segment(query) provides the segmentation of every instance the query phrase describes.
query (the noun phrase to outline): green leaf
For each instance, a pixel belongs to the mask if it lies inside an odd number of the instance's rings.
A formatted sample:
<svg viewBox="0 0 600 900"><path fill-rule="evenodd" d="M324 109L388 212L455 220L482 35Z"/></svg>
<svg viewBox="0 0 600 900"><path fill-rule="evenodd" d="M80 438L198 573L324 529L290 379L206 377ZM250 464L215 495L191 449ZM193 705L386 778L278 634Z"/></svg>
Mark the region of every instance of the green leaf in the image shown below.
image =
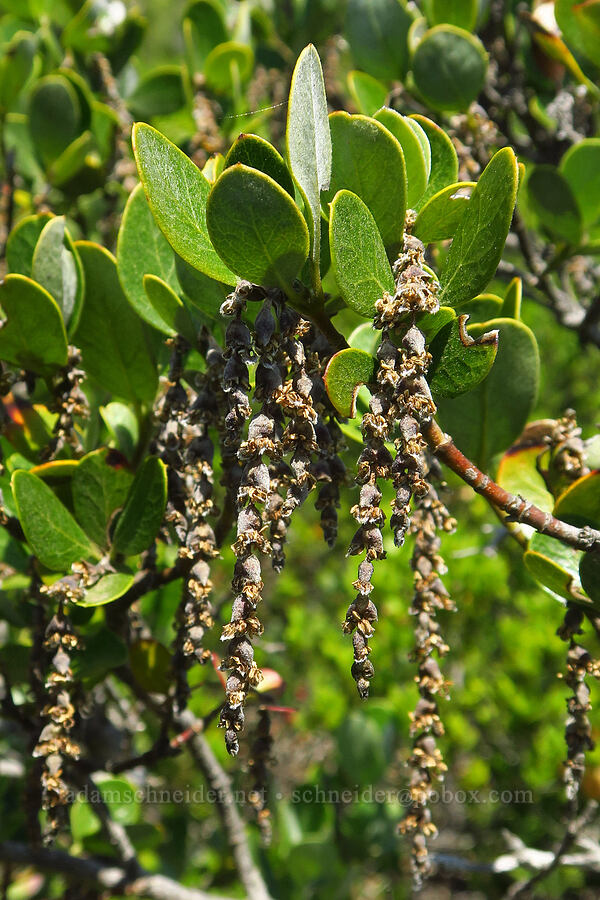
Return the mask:
<svg viewBox="0 0 600 900"><path fill-rule="evenodd" d="M105 406L101 406L99 411L111 437L114 441L118 450L131 460L139 439L139 424L134 412L129 406L118 402L111 402Z"/></svg>
<svg viewBox="0 0 600 900"><path fill-rule="evenodd" d="M429 145L427 138L420 126L415 122L403 116L395 110L383 107L374 114L374 118L386 127L396 138L402 147L405 163L407 183L407 207L413 209L424 192L427 185L431 163ZM421 131L426 146L426 153L423 142L419 138L417 130Z"/></svg>
<svg viewBox="0 0 600 900"><path fill-rule="evenodd" d="M15 273L31 277L34 250L40 235L44 227L52 218L52 213L40 213L39 214L23 217L11 231L6 243L6 264L8 272Z"/></svg>
<svg viewBox="0 0 600 900"><path fill-rule="evenodd" d="M171 336L181 334L193 347L196 343L197 336L195 326L186 307L169 285L154 275L145 275L143 284L149 301L158 317L162 322L161 331Z"/></svg>
<svg viewBox="0 0 600 900"><path fill-rule="evenodd" d="M7 111L13 104L27 84L28 80L34 71L39 72L39 57L36 58L37 41L33 34L26 32L17 32L4 51L0 64L0 109Z"/></svg>
<svg viewBox="0 0 600 900"><path fill-rule="evenodd" d="M124 459L117 451L102 448L91 452L82 458L75 470L72 480L72 492L74 513L78 521L90 538L100 546L106 548L109 544L108 528L115 511L123 506L134 476L124 463Z"/></svg>
<svg viewBox="0 0 600 900"><path fill-rule="evenodd" d="M372 319L375 313L375 302L382 297L384 291L394 292L394 280L383 242L371 212L358 196L345 189L337 193L331 205L329 238L332 264L337 284L345 303L361 315Z"/></svg>
<svg viewBox="0 0 600 900"><path fill-rule="evenodd" d="M492 330L481 335L475 340L466 329L467 315L461 315L443 327L436 335L428 349L433 357L428 373L428 381L434 397L456 397L471 390L487 376L494 362L498 347L498 330Z"/></svg>
<svg viewBox="0 0 600 900"><path fill-rule="evenodd" d="M160 329L163 322L149 302L144 288L143 279L146 274L156 275L176 290L178 286L178 282L175 270L175 255L171 247L156 224L145 196L143 187L140 183L132 192L127 202L119 229L116 254L119 279L127 298L138 315L151 325Z"/></svg>
<svg viewBox="0 0 600 900"><path fill-rule="evenodd" d="M49 182L55 187L63 187L72 179L87 165L88 170L99 167L100 161L96 152L96 141L90 131L85 131L76 138L48 167L47 174Z"/></svg>
<svg viewBox="0 0 600 900"><path fill-rule="evenodd" d="M119 397L136 402L152 403L157 389L157 370L148 346L145 327L128 303L117 276L116 260L110 253L100 246L91 242L83 241L75 243L83 265L86 286L84 306L74 341L81 350L84 367L87 373L105 389Z"/></svg>
<svg viewBox="0 0 600 900"><path fill-rule="evenodd" d="M500 317L504 302L502 298L492 293L483 293L469 301L460 305L456 310L457 313L465 313L469 315L471 323L481 323Z"/></svg>
<svg viewBox="0 0 600 900"><path fill-rule="evenodd" d="M43 565L55 571L68 572L72 563L95 555L93 546L75 520L47 485L39 478L25 470L17 470L13 475L11 484L20 522L28 542L33 552Z"/></svg>
<svg viewBox="0 0 600 900"><path fill-rule="evenodd" d="M332 144L327 109L327 104L321 63L317 52L312 43L302 51L295 66L290 89L286 133L286 148L291 171L305 201L309 218L309 229L311 237L311 256L314 271L318 273L320 254L320 221L321 217L320 192L329 189L332 165ZM314 278L317 290L320 285L320 275Z"/></svg>
<svg viewBox="0 0 600 900"><path fill-rule="evenodd" d="M367 352L370 356L375 356L376 349L381 339L381 332L373 328L372 323L366 322L357 326L350 335L348 339L349 347L361 350Z"/></svg>
<svg viewBox="0 0 600 900"><path fill-rule="evenodd" d="M9 274L0 284L0 309L6 318L0 330L0 359L17 366L46 375L67 364L67 340L63 320L57 304L47 291L29 278L18 274Z"/></svg>
<svg viewBox="0 0 600 900"><path fill-rule="evenodd" d="M122 596L128 591L134 581L134 575L130 573L110 573L100 578L93 586L86 590L84 598L76 602L79 607L94 607L108 604Z"/></svg>
<svg viewBox="0 0 600 900"><path fill-rule="evenodd" d="M425 116L415 114L409 117L409 121L413 121L420 127L427 137L430 149L430 173L427 187L415 208L417 212L424 206L426 202L443 188L451 184L457 183L458 177L458 159L456 151L451 140L442 128Z"/></svg>
<svg viewBox="0 0 600 900"><path fill-rule="evenodd" d="M370 353L357 349L350 348L340 351L332 356L327 366L324 377L325 386L330 400L341 416L352 418L356 415L356 400L359 388L363 384L368 384L374 381L377 362Z"/></svg>
<svg viewBox="0 0 600 900"><path fill-rule="evenodd" d="M555 11L557 22L565 40L576 53L588 58L596 66L600 66L600 4L595 0L587 0L587 2L573 2L573 0L555 0Z"/></svg>
<svg viewBox="0 0 600 900"><path fill-rule="evenodd" d="M247 45L232 41L227 41L216 46L208 55L204 64L204 73L207 86L219 94L235 94L241 84L245 83L251 76L254 64L254 55L252 49Z"/></svg>
<svg viewBox="0 0 600 900"><path fill-rule="evenodd" d="M536 533L532 537L523 558L526 567L535 578L555 594L571 602L577 602L589 605L589 600L582 591L579 575L579 566L583 553L574 549L547 535Z"/></svg>
<svg viewBox="0 0 600 900"><path fill-rule="evenodd" d="M526 182L529 205L532 211L536 214L540 227L571 244L579 244L582 232L582 221L577 202L568 181L553 165L537 165L529 175Z"/></svg>
<svg viewBox="0 0 600 900"><path fill-rule="evenodd" d="M186 105L187 100L183 69L179 66L173 65L168 65L155 68L144 74L131 94L127 97L127 104L132 114L137 118L146 120L156 116L168 115L177 111Z"/></svg>
<svg viewBox="0 0 600 900"><path fill-rule="evenodd" d="M353 99L358 109L359 113L369 116L373 116L385 103L389 92L387 86L377 79L367 73L356 70L353 70L348 73L347 78L348 88Z"/></svg>
<svg viewBox="0 0 600 900"><path fill-rule="evenodd" d="M580 561L579 568L579 575L582 586L594 604L596 608L600 608L600 555L598 551L584 553Z"/></svg>
<svg viewBox="0 0 600 900"><path fill-rule="evenodd" d="M207 275L228 284L235 284L235 276L224 264L211 244L206 224L206 205L211 186L194 163L173 144L156 130L145 124L137 124L133 128L133 147L139 173L153 215L159 227L175 251L192 266ZM164 278L160 272L150 272Z"/></svg>
<svg viewBox="0 0 600 900"><path fill-rule="evenodd" d="M475 182L459 182L444 188L430 198L422 207L413 226L413 234L425 244L453 238L458 227L461 223L475 186Z"/></svg>
<svg viewBox="0 0 600 900"><path fill-rule="evenodd" d="M202 169L202 173L211 184L211 185L215 182L222 172L225 166L225 157L220 153L214 153L207 161Z"/></svg>
<svg viewBox="0 0 600 900"><path fill-rule="evenodd" d="M558 497L554 510L555 516L579 527L590 525L596 529L600 527L600 472L594 471L572 482L566 490Z"/></svg>
<svg viewBox="0 0 600 900"><path fill-rule="evenodd" d="M84 275L81 261L65 224L65 218L61 216L53 218L44 226L36 245L32 261L32 278L46 289L55 300L61 312L69 334L73 334L77 327L84 297Z"/></svg>
<svg viewBox="0 0 600 900"><path fill-rule="evenodd" d="M278 152L275 147L263 138L253 134L240 134L225 157L223 169L239 163L258 170L268 175L294 198L294 186L292 178L282 156Z"/></svg>
<svg viewBox="0 0 600 900"><path fill-rule="evenodd" d="M515 495L521 495L541 509L551 513L554 505L554 498L547 488L543 477L537 469L537 459L547 448L546 443L526 446L516 446L507 451L500 461L495 481L506 490ZM516 528L529 539L534 532L533 527L520 523L516 523L511 527Z"/></svg>
<svg viewBox="0 0 600 900"><path fill-rule="evenodd" d="M227 33L223 19L223 15L217 1L212 0L198 0L198 2L192 3L185 12L184 27L184 36L189 64L192 72L200 72L208 55L214 47L227 40Z"/></svg>
<svg viewBox="0 0 600 900"><path fill-rule="evenodd" d="M175 259L176 270L181 287L186 297L201 314L205 321L214 328L215 323L222 323L222 318L220 314L220 307L231 289L229 286L210 278L193 268L177 255Z"/></svg>
<svg viewBox="0 0 600 900"><path fill-rule="evenodd" d="M132 644L129 649L129 659L132 672L139 685L146 691L160 693L168 693L173 679L173 673L171 663L171 655L165 646L154 640L148 639L143 639Z"/></svg>
<svg viewBox="0 0 600 900"><path fill-rule="evenodd" d="M298 275L308 255L309 249L309 234L304 218L289 195L269 176L241 164L237 164L224 171L211 191L207 206L207 226L214 246L228 267L242 278L264 286L277 286L293 297L292 283Z"/></svg>
<svg viewBox="0 0 600 900"><path fill-rule="evenodd" d="M330 123L333 155L330 188L324 195L327 202L331 202L338 190L347 189L360 197L369 209L375 220L388 254L394 255L401 246L406 206L406 173L402 149L397 139L377 120L361 115L351 116L343 111L330 114Z"/></svg>
<svg viewBox="0 0 600 900"><path fill-rule="evenodd" d="M434 109L447 110L466 110L477 97L484 84L488 62L487 53L478 38L463 29L450 25L438 25L426 33L418 45L412 60L412 71L417 90Z"/></svg>
<svg viewBox="0 0 600 900"><path fill-rule="evenodd" d="M158 533L165 510L167 494L166 468L163 462L156 457L148 457L139 469L129 491L123 510L118 519L113 538L113 547L116 552L129 556L142 552L150 546Z"/></svg>
<svg viewBox="0 0 600 900"><path fill-rule="evenodd" d="M441 427L452 435L458 447L483 470L487 471L492 457L510 447L520 435L535 404L539 377L539 355L534 335L528 327L516 320L499 318L470 327L471 334L475 337L497 327L500 332L496 360L489 374L473 391L454 399L439 399L438 416Z"/></svg>
<svg viewBox="0 0 600 900"><path fill-rule="evenodd" d="M568 183L578 207L584 227L588 227L596 223L600 218L600 138L588 138L572 146L564 155L560 164L560 171Z"/></svg>
<svg viewBox="0 0 600 900"><path fill-rule="evenodd" d="M515 277L508 285L502 306L500 316L504 318L513 318L519 321L520 317L522 294L522 281L520 277Z"/></svg>
<svg viewBox="0 0 600 900"><path fill-rule="evenodd" d="M478 9L478 0L425 0L425 11L431 25L450 24L469 31L474 30L477 21Z"/></svg>
<svg viewBox="0 0 600 900"><path fill-rule="evenodd" d="M45 166L52 163L84 129L81 126L81 105L76 91L71 82L61 75L49 75L39 80L31 93L29 103L29 128L36 150Z"/></svg>
<svg viewBox="0 0 600 900"><path fill-rule="evenodd" d="M434 315L426 312L416 314L416 323L425 336L427 344L431 342L442 328L456 319L456 313L454 309L442 306Z"/></svg>
<svg viewBox="0 0 600 900"><path fill-rule="evenodd" d="M440 303L450 306L456 306L474 297L483 290L494 275L502 254L505 241L509 231L516 199L518 180L518 171L516 158L511 148L504 148L496 153L486 167L472 193L471 198L461 222L456 231L441 277Z"/></svg>
<svg viewBox="0 0 600 900"><path fill-rule="evenodd" d="M403 78L408 68L407 34L414 17L406 8L405 3L398 0L349 0L346 14L345 31L356 65L373 76L386 81Z"/></svg>

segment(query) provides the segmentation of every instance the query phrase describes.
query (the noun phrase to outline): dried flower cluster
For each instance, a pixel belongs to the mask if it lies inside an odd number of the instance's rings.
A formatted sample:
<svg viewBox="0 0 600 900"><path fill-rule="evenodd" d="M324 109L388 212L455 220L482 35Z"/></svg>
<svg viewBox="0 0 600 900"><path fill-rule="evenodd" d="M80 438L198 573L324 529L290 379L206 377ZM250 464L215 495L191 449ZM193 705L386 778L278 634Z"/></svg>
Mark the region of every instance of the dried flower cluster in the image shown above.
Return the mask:
<svg viewBox="0 0 600 900"><path fill-rule="evenodd" d="M80 352L74 346L69 346L67 364L55 377L53 385L54 403L49 407L52 411L57 413L58 417L53 429L53 436L51 442L42 452L42 459L47 460L53 460L67 443L76 455L84 451L80 439L75 429L75 417L86 417L89 411L88 401L80 385L85 376L85 372L79 368L81 361Z"/></svg>
<svg viewBox="0 0 600 900"><path fill-rule="evenodd" d="M415 619L415 646L411 656L418 666L416 680L420 697L411 718L412 752L408 762L410 773L409 787L411 799L408 811L400 826L401 833L412 834L412 858L415 881L419 885L428 872L427 838L435 836L436 828L432 822L428 802L436 783L443 779L446 767L435 739L445 733L438 709L437 698L446 694L448 685L442 674L436 657L443 657L449 649L442 636L436 617L438 610L454 610L454 605L440 578L447 570L439 551L441 543L438 531L451 532L456 524L439 498L436 490L430 482L427 494L418 498L410 527L414 537L414 548L411 563L414 574L415 591L410 613Z"/></svg>
<svg viewBox="0 0 600 900"><path fill-rule="evenodd" d="M374 560L385 558L382 533L385 516L380 507L381 493L376 481L391 479L396 494L390 523L396 546L402 546L410 521L410 504L413 496L423 496L428 490L424 452L426 444L421 433L421 423L434 416L435 408L425 376L431 359L425 348L425 337L414 322L419 312L435 313L439 307L435 286L424 267L424 248L422 242L406 234L403 249L394 266L396 291L393 295L386 292L377 302L374 326L382 331L382 340L377 350L378 370L368 412L363 415L362 430L365 445L357 463L357 480L361 486L358 503L350 511L360 525L352 540L348 553L353 556L365 551L354 586L359 593L347 611L343 631L353 634L354 660L352 670L360 696L366 699L374 672L368 641L373 632L378 613L371 597ZM395 457L386 445L394 438Z"/></svg>
<svg viewBox="0 0 600 900"><path fill-rule="evenodd" d="M81 747L70 737L75 724L76 710L72 695L74 677L71 665L71 653L81 649L81 643L64 611L64 603L71 599L79 599L83 594L77 577L66 577L47 589L41 587L41 592L58 601L58 608L45 629L43 648L50 659L50 668L45 681L46 703L40 713L46 721L33 752L33 756L43 758L43 768L41 776L42 798L42 808L48 813L44 837L47 843L51 843L60 830L65 827L70 794L64 775L65 763L79 758Z"/></svg>
<svg viewBox="0 0 600 900"><path fill-rule="evenodd" d="M203 341L207 367L206 373L197 376L197 394L182 384L184 355L189 347L180 336L171 341L172 351L167 388L157 407L157 417L161 425L155 449L167 466L168 478L168 500L166 518L172 525L179 545L179 558L185 573L181 603L178 610L178 628L175 643L174 669L177 676L177 704L181 708L185 705L188 693L186 671L194 661L205 663L211 654L204 646L204 634L213 624L211 601L210 562L218 553L214 531L208 520L214 512L213 499L213 471L212 466L214 450L209 428L216 423L219 413L217 400L222 361L220 350L203 336Z"/></svg>

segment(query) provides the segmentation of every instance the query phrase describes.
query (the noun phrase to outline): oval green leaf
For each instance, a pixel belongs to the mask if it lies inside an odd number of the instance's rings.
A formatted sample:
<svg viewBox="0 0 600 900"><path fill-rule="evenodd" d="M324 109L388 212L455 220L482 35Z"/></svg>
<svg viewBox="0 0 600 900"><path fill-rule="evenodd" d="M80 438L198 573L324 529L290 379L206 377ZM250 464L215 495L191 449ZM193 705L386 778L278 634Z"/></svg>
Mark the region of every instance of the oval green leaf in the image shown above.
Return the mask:
<svg viewBox="0 0 600 900"><path fill-rule="evenodd" d="M598 551L584 553L580 561L579 568L579 575L582 586L596 607L600 609L600 555Z"/></svg>
<svg viewBox="0 0 600 900"><path fill-rule="evenodd" d="M124 595L132 585L134 581L134 575L130 573L110 573L102 577L91 587L85 591L85 595L81 600L77 601L77 605L81 607L94 607L108 604Z"/></svg>
<svg viewBox="0 0 600 900"><path fill-rule="evenodd" d="M535 532L532 537L523 558L525 565L530 572L538 581L555 594L570 602L576 602L589 605L590 601L583 592L579 574L580 561L584 554L547 535Z"/></svg>
<svg viewBox="0 0 600 900"><path fill-rule="evenodd" d="M8 273L15 273L31 277L32 273L33 256L38 239L45 226L52 218L52 213L41 213L24 217L11 231L6 244L5 256Z"/></svg>
<svg viewBox="0 0 600 900"><path fill-rule="evenodd" d="M98 545L105 548L109 545L109 524L116 510L122 508L133 480L133 476L124 459L117 451L103 448L90 452L83 457L75 469L72 479L72 489L73 507L76 518L90 538Z"/></svg>
<svg viewBox="0 0 600 900"><path fill-rule="evenodd" d="M136 402L152 403L157 387L157 370L149 345L146 328L129 304L119 282L115 258L104 248L91 242L82 241L75 243L83 265L85 280L85 297L82 314L74 339L82 353L83 365L87 373L105 389L119 397Z"/></svg>
<svg viewBox="0 0 600 900"><path fill-rule="evenodd" d="M188 310L171 287L159 278L153 275L145 275L144 280L144 288L150 303L162 323L161 331L171 336L180 334L194 347L197 336L195 327Z"/></svg>
<svg viewBox="0 0 600 900"><path fill-rule="evenodd" d="M469 333L466 326L468 315L461 315L439 330L429 347L432 359L427 378L434 397L456 397L471 390L487 376L494 362L498 347L498 331L493 329L480 335L475 339Z"/></svg>
<svg viewBox="0 0 600 900"><path fill-rule="evenodd" d="M253 134L240 134L225 157L223 169L239 163L258 170L269 176L294 198L294 186L292 178L281 154L265 139Z"/></svg>
<svg viewBox="0 0 600 900"><path fill-rule="evenodd" d="M38 477L25 470L18 470L12 476L12 488L20 522L28 542L33 552L43 565L55 571L68 572L72 563L95 555L93 547L86 535L69 512L57 498L51 489Z"/></svg>
<svg viewBox="0 0 600 900"><path fill-rule="evenodd" d="M541 228L571 244L579 243L582 233L582 221L576 199L569 183L559 170L551 165L537 165L529 175L526 182L529 206L536 215Z"/></svg>
<svg viewBox="0 0 600 900"><path fill-rule="evenodd" d="M45 289L29 278L18 274L9 274L0 284L0 310L6 318L0 330L0 359L17 366L46 375L67 364L67 339L62 315L54 299Z"/></svg>
<svg viewBox="0 0 600 900"><path fill-rule="evenodd" d="M332 141L332 172L329 190L323 195L329 203L338 191L345 189L359 196L369 209L377 225L388 254L394 255L401 246L404 229L404 219L406 207L406 169L401 145L385 126L375 119L360 115L352 116L344 112L335 112L329 116Z"/></svg>
<svg viewBox="0 0 600 900"><path fill-rule="evenodd" d="M600 527L600 471L594 471L576 480L558 497L554 510L554 515L575 525L581 527L589 525L597 529Z"/></svg>
<svg viewBox="0 0 600 900"><path fill-rule="evenodd" d="M309 234L304 218L287 192L269 176L241 164L237 164L224 171L211 191L207 206L207 224L212 243L228 267L242 278L264 286L277 286L293 297L292 285L307 258L309 250Z"/></svg>
<svg viewBox="0 0 600 900"><path fill-rule="evenodd" d="M32 278L41 285L51 294L60 309L69 334L73 334L77 327L84 297L84 275L81 261L65 224L65 218L61 216L53 218L45 225L37 241L32 260Z"/></svg>
<svg viewBox="0 0 600 900"><path fill-rule="evenodd" d="M375 313L375 304L385 291L394 293L394 280L383 242L371 212L358 196L347 190L337 192L331 206L329 237L332 264L337 284L345 303L361 315L372 319Z"/></svg>
<svg viewBox="0 0 600 900"><path fill-rule="evenodd" d="M495 319L471 327L470 332L474 337L496 328L500 331L498 350L495 362L487 377L469 393L455 399L441 398L438 404L439 424L454 437L457 447L486 472L492 458L512 445L520 435L535 404L539 377L539 353L534 335L526 325L513 319Z"/></svg>
<svg viewBox="0 0 600 900"><path fill-rule="evenodd" d="M123 510L118 519L113 537L113 547L115 551L126 556L134 555L145 550L151 545L159 531L165 510L167 495L167 485L166 468L163 462L156 457L148 457L138 471L129 491Z"/></svg>
<svg viewBox="0 0 600 900"><path fill-rule="evenodd" d="M425 0L425 11L430 23L436 25L447 23L469 31L474 30L477 19L479 5L477 0Z"/></svg>
<svg viewBox="0 0 600 900"><path fill-rule="evenodd" d="M30 133L36 150L46 167L59 157L62 153L82 131L81 122L81 105L76 91L71 82L61 75L49 75L39 80L30 95L28 120Z"/></svg>
<svg viewBox="0 0 600 900"><path fill-rule="evenodd" d="M462 29L451 25L439 25L428 31L418 45L412 60L412 71L415 83L419 92L434 109L447 110L466 110L477 97L484 84L488 62L487 52L477 37Z"/></svg>
<svg viewBox="0 0 600 900"><path fill-rule="evenodd" d="M286 148L291 171L305 200L309 216L313 269L318 270L320 255L320 192L329 189L332 164L332 146L323 76L320 60L315 47L311 44L302 51L295 66L290 89L286 133ZM316 290L320 284L320 276L315 278Z"/></svg>
<svg viewBox="0 0 600 900"><path fill-rule="evenodd" d="M496 271L510 227L515 204L518 182L518 169L515 155L511 148L504 148L495 154L484 170L473 191L465 213L457 229L440 279L442 287L440 300L444 305L453 306L466 302L482 292Z"/></svg>
<svg viewBox="0 0 600 900"><path fill-rule="evenodd" d="M176 112L186 105L187 100L183 69L179 66L169 65L159 67L148 72L142 77L131 94L127 97L127 104L133 116L140 119L145 120L158 116L168 115Z"/></svg>
<svg viewBox="0 0 600 900"><path fill-rule="evenodd" d="M596 223L600 218L600 138L588 138L572 146L564 155L560 164L560 171L568 183L577 203L584 227L588 227Z"/></svg>
<svg viewBox="0 0 600 900"><path fill-rule="evenodd" d="M236 278L223 262L211 244L206 224L206 205L211 186L194 163L170 141L150 126L142 123L134 126L132 136L134 152L140 176L151 210L156 222L173 249L192 266L211 277L229 284L235 284Z"/></svg>
<svg viewBox="0 0 600 900"><path fill-rule="evenodd" d="M254 64L254 55L252 50L249 46L233 41L228 41L216 46L208 55L204 64L204 73L207 86L218 93L227 94L232 94L249 79L252 73Z"/></svg>
<svg viewBox="0 0 600 900"><path fill-rule="evenodd" d="M376 77L386 81L403 78L408 67L407 35L414 16L407 10L405 3L398 0L349 0L346 15L345 30L355 63L361 69Z"/></svg>
<svg viewBox="0 0 600 900"><path fill-rule="evenodd" d="M475 182L458 182L444 188L429 199L422 207L413 226L413 234L425 244L449 239L454 237L456 231L462 220L475 186Z"/></svg>
<svg viewBox="0 0 600 900"><path fill-rule="evenodd" d="M415 207L417 212L424 206L426 202L443 188L458 181L458 157L452 141L443 129L430 119L417 113L409 117L409 121L415 122L425 134L430 148L430 170L427 188Z"/></svg>
<svg viewBox="0 0 600 900"><path fill-rule="evenodd" d="M348 88L359 113L369 116L373 116L384 105L389 92L387 86L382 82L367 73L356 70L352 70L348 74L347 78Z"/></svg>
<svg viewBox="0 0 600 900"><path fill-rule="evenodd" d="M405 162L407 185L407 207L414 209L425 190L427 185L431 163L429 145L427 138L420 126L415 122L403 116L395 110L383 107L374 114L374 118L382 124L396 137L402 148ZM422 133L426 147L425 151L423 142L419 137L417 129Z"/></svg>
<svg viewBox="0 0 600 900"><path fill-rule="evenodd" d="M175 254L155 222L144 192L143 185L139 184L132 192L126 204L118 234L116 255L119 279L127 298L138 315L151 325L160 329L162 321L149 302L144 288L143 279L146 274L156 275L176 290L178 286L178 282L175 270Z"/></svg>
<svg viewBox="0 0 600 900"><path fill-rule="evenodd" d="M370 383L374 380L377 363L371 354L359 349L348 348L338 352L330 360L325 371L324 380L329 398L336 409L343 417L353 418L356 414L356 398L361 385Z"/></svg>

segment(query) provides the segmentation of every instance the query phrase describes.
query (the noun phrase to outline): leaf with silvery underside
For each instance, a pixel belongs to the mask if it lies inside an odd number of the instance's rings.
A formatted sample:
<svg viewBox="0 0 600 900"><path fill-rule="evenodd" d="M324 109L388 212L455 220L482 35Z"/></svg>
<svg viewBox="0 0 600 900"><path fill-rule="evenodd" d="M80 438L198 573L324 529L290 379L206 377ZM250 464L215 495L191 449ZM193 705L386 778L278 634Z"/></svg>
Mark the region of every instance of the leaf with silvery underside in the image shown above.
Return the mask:
<svg viewBox="0 0 600 900"><path fill-rule="evenodd" d="M359 388L363 384L369 384L374 380L377 363L371 354L359 349L348 348L338 352L330 360L325 371L324 380L327 392L330 400L341 416L352 418L356 415L356 401Z"/></svg>
<svg viewBox="0 0 600 900"><path fill-rule="evenodd" d="M469 202L473 190L475 186L475 182L458 182L444 188L429 199L421 209L413 227L413 234L425 244L449 239L454 237L456 231L461 222Z"/></svg>
<svg viewBox="0 0 600 900"><path fill-rule="evenodd" d="M20 274L31 278L34 251L40 235L45 226L52 218L51 213L40 213L35 215L27 216L20 220L10 233L7 240L5 255L7 269L8 273Z"/></svg>
<svg viewBox="0 0 600 900"><path fill-rule="evenodd" d="M159 328L162 321L149 302L143 284L145 274L156 275L177 291L178 283L175 268L175 253L156 223L145 195L143 185L139 184L132 192L126 204L118 234L116 255L119 279L129 302L140 317L153 326Z"/></svg>
<svg viewBox="0 0 600 900"><path fill-rule="evenodd" d="M375 119L360 115L351 116L344 112L335 112L329 116L332 140L332 171L330 187L323 195L326 202L331 202L338 191L347 190L359 196L370 211L376 223L388 255L393 259L402 244L406 203L406 169L401 145L386 127Z"/></svg>
<svg viewBox="0 0 600 900"><path fill-rule="evenodd" d="M281 287L292 301L294 296L293 282L298 276L309 253L309 234L304 218L288 193L270 177L259 171L238 163L224 171L212 189L207 206L207 221L209 233L214 246L229 268L242 278L267 287Z"/></svg>
<svg viewBox="0 0 600 900"><path fill-rule="evenodd" d="M49 220L38 237L32 260L32 278L46 289L55 300L60 309L69 335L75 332L80 316L84 295L84 275L81 261L67 228L63 215Z"/></svg>
<svg viewBox="0 0 600 900"><path fill-rule="evenodd" d="M286 136L287 155L292 174L305 200L309 217L309 229L311 237L311 254L314 270L318 270L320 251L320 193L329 188L332 162L332 147L325 88L320 60L315 48L311 43L300 54L293 73L289 97Z"/></svg>
<svg viewBox="0 0 600 900"><path fill-rule="evenodd" d="M496 153L486 167L473 191L465 213L455 233L440 280L441 284L440 302L449 306L456 306L471 299L484 290L496 271L510 227L515 204L518 180L518 171L516 158L511 148L504 148Z"/></svg>
<svg viewBox="0 0 600 900"><path fill-rule="evenodd" d="M471 390L487 376L494 362L498 347L498 331L493 329L473 338L467 330L468 315L461 315L444 326L436 335L429 347L432 358L427 377L433 396L456 397Z"/></svg>
<svg viewBox="0 0 600 900"><path fill-rule="evenodd" d="M12 480L12 488L20 523L33 552L43 565L52 570L63 572L69 572L72 563L81 559L100 558L86 535L70 513L53 492L41 479L25 470L19 470L14 473Z"/></svg>
<svg viewBox="0 0 600 900"><path fill-rule="evenodd" d="M133 128L133 148L141 180L153 215L159 227L174 250L191 265L210 277L232 285L236 283L236 278L219 257L211 243L206 223L206 206L211 185L191 160L162 134L146 124L138 123Z"/></svg>
<svg viewBox="0 0 600 900"><path fill-rule="evenodd" d="M413 114L408 118L419 125L424 132L429 142L431 158L430 165L430 172L427 187L414 209L419 212L428 200L448 185L456 183L458 179L458 157L451 140L442 128L430 119L420 114Z"/></svg>
<svg viewBox="0 0 600 900"><path fill-rule="evenodd" d="M346 304L365 318L374 318L375 304L385 291L394 293L394 281L391 269L380 234L371 212L358 196L347 190L342 190L337 193L331 205L330 224L330 247L332 263L338 288Z"/></svg>

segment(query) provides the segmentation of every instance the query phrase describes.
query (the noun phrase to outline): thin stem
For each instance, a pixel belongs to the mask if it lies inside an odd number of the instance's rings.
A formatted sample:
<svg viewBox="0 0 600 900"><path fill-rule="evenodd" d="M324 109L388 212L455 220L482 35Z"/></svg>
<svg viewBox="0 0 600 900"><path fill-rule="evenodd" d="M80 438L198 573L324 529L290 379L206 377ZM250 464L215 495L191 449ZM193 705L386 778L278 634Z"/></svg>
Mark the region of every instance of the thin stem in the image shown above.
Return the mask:
<svg viewBox="0 0 600 900"><path fill-rule="evenodd" d="M509 515L511 520L529 525L539 532L555 538L563 543L583 551L595 550L600 552L600 532L590 527L578 528L560 520L535 506L522 497L511 494L478 469L454 444L451 437L443 432L434 419L424 427L424 435L432 449L441 460L476 492L480 494L495 506Z"/></svg>

